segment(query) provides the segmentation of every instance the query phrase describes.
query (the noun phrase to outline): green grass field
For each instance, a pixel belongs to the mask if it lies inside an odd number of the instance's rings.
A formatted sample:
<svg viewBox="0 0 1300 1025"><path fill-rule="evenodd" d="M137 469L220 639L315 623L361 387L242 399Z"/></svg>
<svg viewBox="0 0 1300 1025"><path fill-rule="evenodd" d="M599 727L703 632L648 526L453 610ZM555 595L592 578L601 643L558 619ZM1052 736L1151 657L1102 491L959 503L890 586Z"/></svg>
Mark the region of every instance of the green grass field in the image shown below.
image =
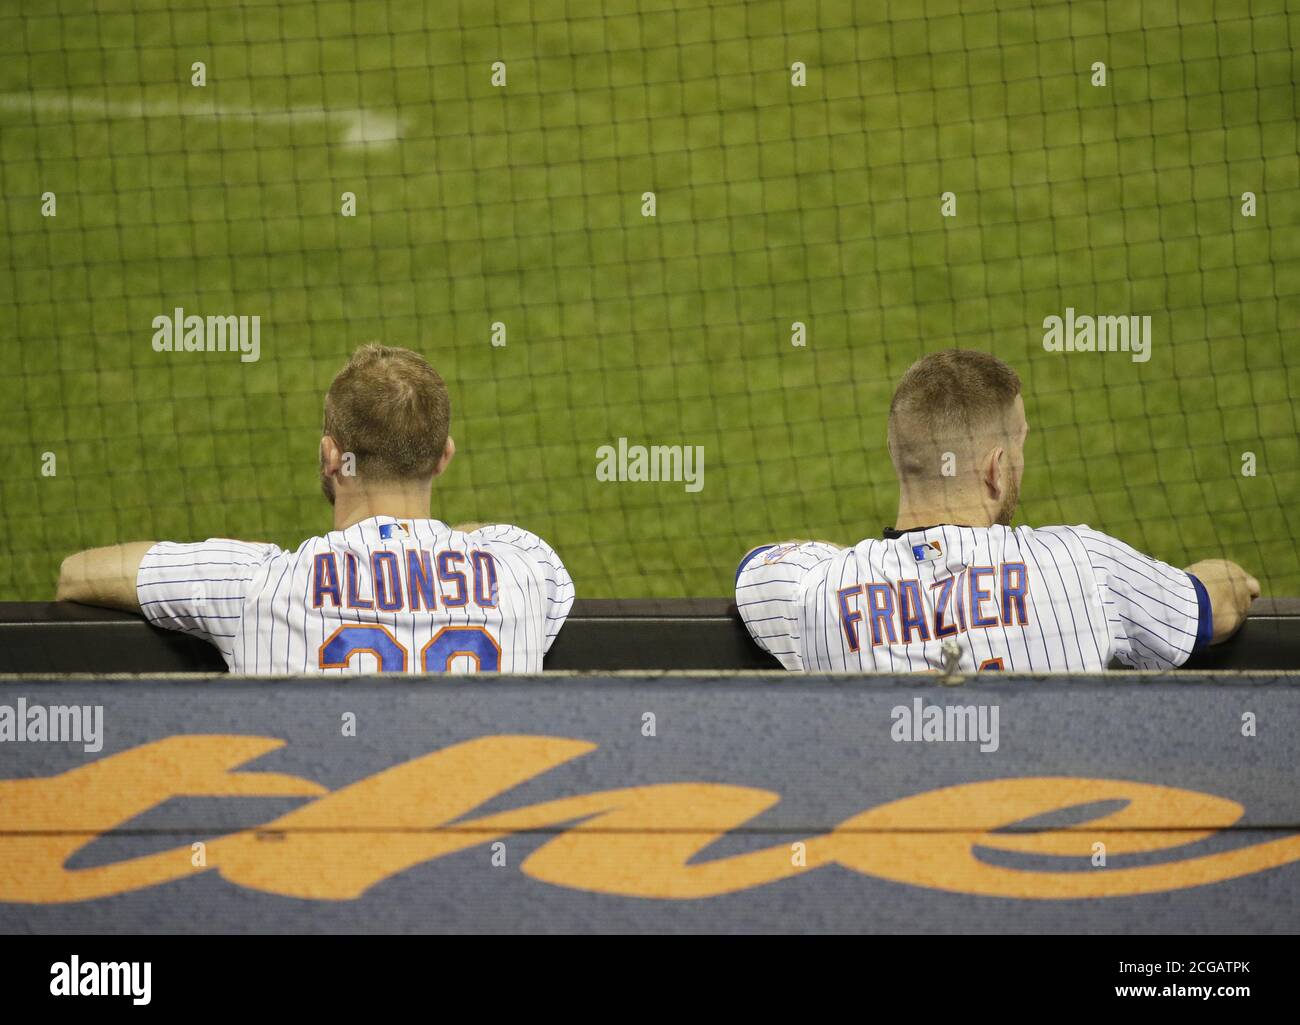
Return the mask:
<svg viewBox="0 0 1300 1025"><path fill-rule="evenodd" d="M1269 594L1299 594L1300 188L1296 100L1297 0L1028 3L957 0L707 3L697 0L308 3L208 0L30 0L0 9L0 345L3 532L0 599L46 600L66 551L125 540L239 536L291 545L330 526L315 476L321 394L350 349L370 338L421 349L450 382L458 458L434 492L439 519L517 521L554 542L585 598L729 594L736 559L752 544L794 535L855 541L893 522L895 492L883 437L891 386L918 354L955 344L992 350L1022 371L1031 427L1021 521L1091 523L1174 563L1224 554L1252 568ZM151 319L180 305L188 313L261 315L261 359L153 352ZM1043 318L1070 306L1083 313L1152 316L1152 358L1043 351ZM617 441L704 446L706 485L598 482L595 449ZM399 120L396 141L348 142L358 109ZM940 217L940 193L956 193L957 217ZM340 216L341 193L356 193L357 217ZM206 62L207 86L190 85L192 62ZM1092 62L1106 62L1107 86L1090 85ZM791 86L792 62L806 62L807 86ZM506 62L507 87L492 86L492 62ZM42 193L56 193L57 217L41 216ZM656 192L657 217L641 216L644 191ZM1245 191L1257 193L1258 216L1240 214ZM791 345L793 321L807 324L807 346ZM492 323L507 325L507 345L490 344Z"/></svg>

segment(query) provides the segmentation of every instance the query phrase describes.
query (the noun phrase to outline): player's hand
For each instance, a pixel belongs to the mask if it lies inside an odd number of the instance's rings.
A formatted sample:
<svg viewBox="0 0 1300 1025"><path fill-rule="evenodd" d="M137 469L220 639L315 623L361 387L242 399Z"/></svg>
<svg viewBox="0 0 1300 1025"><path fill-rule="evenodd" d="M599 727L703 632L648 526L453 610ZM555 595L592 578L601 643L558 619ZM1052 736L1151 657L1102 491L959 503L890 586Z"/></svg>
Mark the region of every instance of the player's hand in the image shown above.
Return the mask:
<svg viewBox="0 0 1300 1025"><path fill-rule="evenodd" d="M1186 569L1197 577L1205 587L1210 599L1213 617L1213 632L1210 644L1217 644L1233 635L1244 620L1251 604L1262 593L1259 581L1234 562L1221 559L1201 560Z"/></svg>

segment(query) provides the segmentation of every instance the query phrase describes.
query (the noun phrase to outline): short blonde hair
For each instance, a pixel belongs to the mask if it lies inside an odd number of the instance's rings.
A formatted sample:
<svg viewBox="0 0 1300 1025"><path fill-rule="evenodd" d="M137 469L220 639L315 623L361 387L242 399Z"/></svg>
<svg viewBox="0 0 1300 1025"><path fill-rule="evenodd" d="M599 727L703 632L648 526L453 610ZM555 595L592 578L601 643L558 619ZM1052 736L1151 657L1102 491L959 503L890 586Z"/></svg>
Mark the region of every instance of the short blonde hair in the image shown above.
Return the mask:
<svg viewBox="0 0 1300 1025"><path fill-rule="evenodd" d="M888 426L889 454L900 477L938 477L941 454L946 450L965 450L982 433L1003 427L1023 383L1014 369L991 354L973 350L949 349L928 355L915 362L902 376L891 401Z"/></svg>
<svg viewBox="0 0 1300 1025"><path fill-rule="evenodd" d="M372 343L360 346L330 384L324 403L324 433L333 438L343 451L355 454L357 476L382 481L431 479L446 446L450 421L450 398L444 381L421 354L406 349Z"/></svg>

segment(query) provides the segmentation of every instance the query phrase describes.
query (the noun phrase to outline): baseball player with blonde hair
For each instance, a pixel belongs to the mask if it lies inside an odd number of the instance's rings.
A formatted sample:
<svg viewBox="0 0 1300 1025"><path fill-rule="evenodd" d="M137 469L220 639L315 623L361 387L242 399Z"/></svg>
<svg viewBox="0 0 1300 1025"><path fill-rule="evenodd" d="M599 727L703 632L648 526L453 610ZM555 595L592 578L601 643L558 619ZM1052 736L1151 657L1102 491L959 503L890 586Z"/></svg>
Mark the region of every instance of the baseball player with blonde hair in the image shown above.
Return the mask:
<svg viewBox="0 0 1300 1025"><path fill-rule="evenodd" d="M333 508L333 530L288 552L270 544L215 538L195 543L141 542L79 552L63 560L58 598L140 612L155 626L191 633L217 646L232 672L255 674L396 672L541 671L544 656L567 617L574 599L573 582L556 552L536 535L511 525L453 527L429 517L432 482L446 471L457 449L450 435L450 399L442 378L418 352L371 343L358 349L332 382L325 399L320 454L320 486Z"/></svg>

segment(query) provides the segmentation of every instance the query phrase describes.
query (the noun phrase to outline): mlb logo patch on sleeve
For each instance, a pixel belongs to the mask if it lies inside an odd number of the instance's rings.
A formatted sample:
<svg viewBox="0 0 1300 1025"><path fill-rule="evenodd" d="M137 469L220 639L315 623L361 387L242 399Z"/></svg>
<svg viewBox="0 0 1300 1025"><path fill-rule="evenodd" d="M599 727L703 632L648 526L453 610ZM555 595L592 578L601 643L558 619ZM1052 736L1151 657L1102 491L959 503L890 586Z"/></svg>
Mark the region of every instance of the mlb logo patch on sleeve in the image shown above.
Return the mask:
<svg viewBox="0 0 1300 1025"><path fill-rule="evenodd" d="M393 537L399 529L404 534L410 535L408 525L400 523L384 524L380 524L380 536L381 540L387 540Z"/></svg>
<svg viewBox="0 0 1300 1025"><path fill-rule="evenodd" d="M915 558L918 562L931 561L940 558L942 554L941 542L937 540L933 540L912 546L912 551Z"/></svg>

